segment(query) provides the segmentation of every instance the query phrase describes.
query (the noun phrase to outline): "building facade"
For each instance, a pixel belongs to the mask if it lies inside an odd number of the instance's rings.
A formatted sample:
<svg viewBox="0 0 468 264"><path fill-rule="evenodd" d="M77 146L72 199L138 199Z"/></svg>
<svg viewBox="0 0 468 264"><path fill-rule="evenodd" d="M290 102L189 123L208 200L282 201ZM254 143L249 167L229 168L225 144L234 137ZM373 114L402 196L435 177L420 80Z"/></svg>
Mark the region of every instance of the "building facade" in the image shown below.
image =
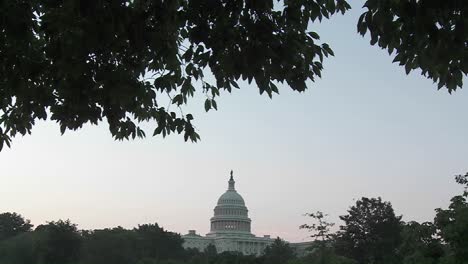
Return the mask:
<svg viewBox="0 0 468 264"><path fill-rule="evenodd" d="M268 235L262 237L258 237L251 233L251 220L248 216L248 210L242 197L236 190L232 170L228 184L228 188L226 192L221 195L214 210L214 215L210 220L210 232L205 236L198 235L195 230L189 230L188 234L181 236L184 240L183 248L194 248L203 251L209 244L214 245L218 253L230 251L240 252L245 255L261 255L266 247L275 241ZM300 255L304 254L302 249L305 243L301 243L297 243L298 249L302 252L296 252ZM295 249L295 243L289 244ZM311 242L306 242L307 245Z"/></svg>

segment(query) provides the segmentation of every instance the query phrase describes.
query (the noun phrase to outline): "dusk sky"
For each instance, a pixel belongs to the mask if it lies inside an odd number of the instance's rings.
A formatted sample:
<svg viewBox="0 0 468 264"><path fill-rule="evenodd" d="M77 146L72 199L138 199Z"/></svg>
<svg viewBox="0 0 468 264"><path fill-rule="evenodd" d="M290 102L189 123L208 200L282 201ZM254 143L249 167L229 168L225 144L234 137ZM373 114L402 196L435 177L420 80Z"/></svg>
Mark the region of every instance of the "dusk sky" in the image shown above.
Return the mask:
<svg viewBox="0 0 468 264"><path fill-rule="evenodd" d="M360 196L380 197L391 202L397 214L403 214L403 220L431 221L436 207L448 207L450 198L463 190L454 181L454 175L468 172L468 92L466 88L449 95L445 88L437 92L437 85L415 72L406 75L403 67L391 63L392 57L377 47L370 46L368 38L363 38L356 33L356 23L361 10L358 6L344 16L337 15L319 25L314 25L323 41L330 44L336 56L325 61L323 78L309 85L309 90L300 94L285 86L280 86L280 93L271 100L265 95L260 96L256 86L241 82L242 89L222 94L217 101L219 111L204 112L202 95L183 111L194 113L195 124L202 139L199 143L184 142L182 136L156 137L121 142L113 140L105 123L60 135L59 126L52 121L38 122L29 136L14 138L12 148L0 151L0 212L18 212L37 225L53 220L69 219L83 229L90 229L121 226L130 228L139 224L156 222L169 230L184 234L191 228L202 234L209 232L209 221L218 198L227 188L228 173L233 168L237 189L244 198L252 221L252 232L260 236L267 234L295 242L308 241L308 233L297 227L308 221L304 213L320 210L328 213L331 221L340 224L339 218ZM147 124L147 136L157 124Z"/></svg>

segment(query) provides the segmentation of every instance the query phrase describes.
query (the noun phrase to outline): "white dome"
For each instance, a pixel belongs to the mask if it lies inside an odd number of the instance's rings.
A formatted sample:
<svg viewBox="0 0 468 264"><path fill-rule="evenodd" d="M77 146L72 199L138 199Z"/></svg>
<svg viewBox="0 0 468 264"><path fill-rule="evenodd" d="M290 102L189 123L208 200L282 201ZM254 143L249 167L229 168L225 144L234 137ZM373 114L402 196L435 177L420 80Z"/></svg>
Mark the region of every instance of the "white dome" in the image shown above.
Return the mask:
<svg viewBox="0 0 468 264"><path fill-rule="evenodd" d="M250 232L251 226L251 221L248 217L248 210L242 197L235 189L235 183L231 170L231 176L229 180L228 190L223 194L220 197L214 210L214 217L211 218L211 229L210 235L223 234L233 234L240 235L240 234L252 236Z"/></svg>
<svg viewBox="0 0 468 264"><path fill-rule="evenodd" d="M218 200L217 205L240 205L245 206L245 204L244 200L241 195L234 190L227 190L223 195L222 194Z"/></svg>

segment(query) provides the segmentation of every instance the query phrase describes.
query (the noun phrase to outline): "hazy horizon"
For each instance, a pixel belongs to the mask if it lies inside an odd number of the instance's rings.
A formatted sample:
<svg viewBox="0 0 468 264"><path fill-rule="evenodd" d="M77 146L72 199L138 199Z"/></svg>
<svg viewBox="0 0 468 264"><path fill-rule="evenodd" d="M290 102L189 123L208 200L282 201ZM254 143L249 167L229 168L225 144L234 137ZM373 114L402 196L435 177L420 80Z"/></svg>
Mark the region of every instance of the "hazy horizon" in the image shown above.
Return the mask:
<svg viewBox="0 0 468 264"><path fill-rule="evenodd" d="M268 234L296 242L308 240L307 232L297 227L308 221L304 213L320 210L328 214L331 221L340 224L338 216L346 213L347 208L362 196L382 198L391 202L397 214L403 214L403 220L432 221L436 207L447 207L451 198L463 189L454 182L454 175L468 172L468 123L468 94L465 88L451 95L416 72L406 75L403 67L391 63L392 57L378 48L370 46L367 38L360 37L356 31L357 18L361 10L355 6L346 16L337 15L320 25L315 25L322 41L329 43L337 56L324 62L323 78L309 85L309 89L301 95L282 85L272 101L265 95L259 96L256 86L243 83L241 90L234 90L232 94L222 93L218 101L218 111L203 112L203 98L194 98L195 103L184 111L193 113L201 141L195 144L183 142L183 136L155 137L119 142L113 140L104 123L99 126L87 126L76 132L67 132L61 137L58 125L53 122L38 122L29 136L13 138L12 149L4 148L0 154L0 212L16 212L31 220L34 225L60 219L69 219L81 229L91 229L120 226L128 228L147 223L156 223L169 230L184 234L191 228L204 235L209 231L209 221L218 198L227 188L228 173L233 168L238 192L244 197L252 223L252 232L259 236ZM151 135L155 124L147 124L147 135Z"/></svg>

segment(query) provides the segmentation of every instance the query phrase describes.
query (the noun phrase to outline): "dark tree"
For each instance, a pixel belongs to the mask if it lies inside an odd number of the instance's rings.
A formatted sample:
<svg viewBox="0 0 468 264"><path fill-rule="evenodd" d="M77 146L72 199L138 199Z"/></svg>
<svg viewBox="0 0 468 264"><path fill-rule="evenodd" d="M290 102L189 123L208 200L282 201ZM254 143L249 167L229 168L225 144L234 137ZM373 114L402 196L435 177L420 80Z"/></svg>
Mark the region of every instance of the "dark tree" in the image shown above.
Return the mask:
<svg viewBox="0 0 468 264"><path fill-rule="evenodd" d="M117 139L141 137L146 135L137 125L144 121L156 121L157 126L153 134L184 133L185 140L197 141L199 137L191 123L192 115L183 115L179 108L198 92L206 95L205 109L217 108L216 98L223 91L230 92L233 87L238 88L238 80L255 81L261 92L271 96L279 91L275 83L284 82L294 90L305 91L307 80L312 80L321 75L323 58L334 54L328 45L319 43L319 34L308 29L308 23L339 12L343 13L351 7L343 0L290 1L278 10L274 9L274 1L147 0L80 1L76 0L15 0L0 2L1 17L0 28L0 148L5 143L9 145L12 135L29 133L36 120L49 118L59 123L61 131L80 129L86 123L97 124L104 120L108 123L110 132ZM204 77L209 71L215 82L209 82Z"/></svg>
<svg viewBox="0 0 468 264"><path fill-rule="evenodd" d="M143 224L145 225L140 225L134 230L138 238L138 248L142 251L138 254L145 257L150 258L157 260L174 259L181 258L184 254L184 250L182 246L183 240L179 235L172 232L169 232L158 226L158 224Z"/></svg>
<svg viewBox="0 0 468 264"><path fill-rule="evenodd" d="M389 54L395 53L394 61L405 67L406 74L415 69L420 69L423 75L438 83L439 89L445 86L449 92L455 91L457 87L462 87L463 75L468 74L468 18L468 3L463 0L407 0L403 1L387 0L367 0L364 6L368 9L359 19L357 28L360 34L365 35L369 31L372 45L376 45L388 50Z"/></svg>
<svg viewBox="0 0 468 264"><path fill-rule="evenodd" d="M398 250L398 254L401 256L403 264L417 263L426 264L433 264L438 263L440 259L444 256L445 251L443 245L436 235L436 228L433 223L428 222L420 223L413 221L405 223L402 228L402 242Z"/></svg>
<svg viewBox="0 0 468 264"><path fill-rule="evenodd" d="M28 264L37 263L37 252L36 248L37 244L35 243L36 239L34 232L26 232L4 240L0 242L0 264Z"/></svg>
<svg viewBox="0 0 468 264"><path fill-rule="evenodd" d="M79 260L81 252L82 239L76 225L71 223L69 220L64 221L60 220L55 222L50 222L45 225L39 225L35 230L37 242L36 252L38 261L38 263L57 264L74 264Z"/></svg>
<svg viewBox="0 0 468 264"><path fill-rule="evenodd" d="M0 214L0 241L17 235L21 233L27 232L31 231L32 225L31 225L29 220L25 220L22 216L16 213L7 213L9 212Z"/></svg>
<svg viewBox="0 0 468 264"><path fill-rule="evenodd" d="M265 248L263 257L264 259L264 263L273 264L281 264L286 263L290 260L294 258L295 254L293 249L292 249L288 243L278 237L274 240L273 244L270 245Z"/></svg>
<svg viewBox="0 0 468 264"><path fill-rule="evenodd" d="M209 244L204 250L203 252L205 257L209 260L210 259L212 259L218 254L217 251L216 247L212 244Z"/></svg>
<svg viewBox="0 0 468 264"><path fill-rule="evenodd" d="M459 175L455 176L455 179L458 184L464 185L464 189L463 196L468 197L468 172L463 175Z"/></svg>
<svg viewBox="0 0 468 264"><path fill-rule="evenodd" d="M360 264L375 263L395 263L395 257L397 254L397 249L401 242L401 216L396 216L390 202L385 202L380 198L369 198L363 197L353 206L348 210L348 214L340 217L346 224L341 226L336 241L337 252L342 255L357 260Z"/></svg>
<svg viewBox="0 0 468 264"><path fill-rule="evenodd" d="M339 258L335 253L332 247L332 240L334 235L330 230L334 223L329 222L325 219L328 215L320 211L313 213L308 213L305 215L312 218L313 224L304 224L300 226L300 229L306 229L313 234L311 236L316 242L308 249L311 253L308 258L309 258L311 263L323 264L336 263L340 263Z"/></svg>
<svg viewBox="0 0 468 264"><path fill-rule="evenodd" d="M454 253L456 264L465 264L468 259L468 200L467 202L468 194L466 188L463 195L458 195L452 198L448 209L436 209L435 224L439 232L439 234L445 242L449 244L451 249ZM468 187L468 173L466 174L457 176L455 181Z"/></svg>
<svg viewBox="0 0 468 264"><path fill-rule="evenodd" d="M308 231L314 233L310 236L315 240L319 240L318 242L324 246L326 242L330 240L333 236L334 235L330 232L330 228L334 226L334 223L329 222L324 218L328 216L328 215L320 211L318 211L314 213L308 213L305 215L311 217L313 221L316 221L314 223L310 224L304 224L300 226L300 229L307 229Z"/></svg>
<svg viewBox="0 0 468 264"><path fill-rule="evenodd" d="M136 263L138 260L139 252L138 243L139 239L134 231L125 229L121 227L110 229L96 230L83 233L84 240L83 247L82 262L88 264L97 264L106 263L121 264Z"/></svg>
<svg viewBox="0 0 468 264"><path fill-rule="evenodd" d="M314 250L309 254L304 257L301 262L297 263L300 264L359 264L355 260L345 257L341 256L337 254L336 253L333 248L327 247L320 250ZM295 264L294 262L290 264Z"/></svg>
<svg viewBox="0 0 468 264"><path fill-rule="evenodd" d="M302 92L307 88L306 83L321 76L324 58L334 54L329 44L319 42L319 34L310 29L310 24L339 12L344 13L351 7L345 0L247 1L218 0L120 0L98 1L62 0L0 0L0 125L0 151L5 144L10 147L12 136L29 133L37 120L53 120L59 124L61 132L79 129L85 124L97 124L106 122L113 137L118 140L146 136L139 124L146 121L155 122L153 134L165 136L171 133L183 133L185 140L197 141L199 136L192 123L192 114L184 114L181 108L194 96L205 96L205 110L217 109L217 97L238 87L240 80L254 81L261 94L279 93L277 83L283 83L296 91ZM368 9L358 21L358 31L362 34L370 31L372 42L396 54L395 60L405 65L407 71L418 68L429 78L439 82L439 87L446 86L450 92L462 84L462 78L467 72L467 6L464 0L431 0L417 1L367 0L364 5Z"/></svg>

